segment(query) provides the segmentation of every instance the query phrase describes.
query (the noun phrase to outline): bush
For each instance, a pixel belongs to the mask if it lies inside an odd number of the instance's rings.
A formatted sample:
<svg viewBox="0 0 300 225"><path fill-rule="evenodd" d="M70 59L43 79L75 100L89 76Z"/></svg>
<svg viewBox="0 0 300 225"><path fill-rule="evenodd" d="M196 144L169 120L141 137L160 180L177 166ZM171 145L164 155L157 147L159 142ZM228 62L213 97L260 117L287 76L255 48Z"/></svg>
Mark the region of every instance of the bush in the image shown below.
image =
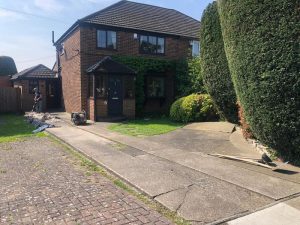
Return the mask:
<svg viewBox="0 0 300 225"><path fill-rule="evenodd" d="M176 62L175 88L175 94L177 98L180 97L189 95L193 93L206 93L206 91L204 87L203 81L201 73L201 69L200 62L198 57L194 57L196 58L185 59L181 59Z"/></svg>
<svg viewBox="0 0 300 225"><path fill-rule="evenodd" d="M216 118L216 111L214 107L213 103L209 95L205 94L192 94L188 96L180 98L173 103L170 110L170 118L173 120L182 122L203 121L211 120Z"/></svg>
<svg viewBox="0 0 300 225"><path fill-rule="evenodd" d="M14 61L11 57L5 56L0 56L0 76L2 76L13 75L17 73L17 71L16 66Z"/></svg>
<svg viewBox="0 0 300 225"><path fill-rule="evenodd" d="M299 0L293 0L288 1L278 0L253 1L245 0L238 1L234 0L218 0L218 6L225 49L231 73L239 99L245 111L246 118L255 136L263 143L276 150L290 160L300 160L300 108L299 43Z"/></svg>
<svg viewBox="0 0 300 225"><path fill-rule="evenodd" d="M206 87L208 93L209 93L213 100L221 117L222 118L234 123L237 123L238 119L236 102L237 100L236 95L230 73L224 49L223 40L217 7L217 3L213 2L206 8L203 14L201 21L200 39L201 47L201 65L203 81Z"/></svg>

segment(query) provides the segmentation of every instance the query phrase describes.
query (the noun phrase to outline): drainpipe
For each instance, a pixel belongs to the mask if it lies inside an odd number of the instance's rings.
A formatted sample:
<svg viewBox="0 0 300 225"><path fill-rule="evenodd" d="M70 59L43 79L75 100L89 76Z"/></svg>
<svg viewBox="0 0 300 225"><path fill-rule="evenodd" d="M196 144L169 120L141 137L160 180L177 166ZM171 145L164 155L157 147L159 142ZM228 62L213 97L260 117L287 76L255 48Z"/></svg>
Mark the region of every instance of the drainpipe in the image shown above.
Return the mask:
<svg viewBox="0 0 300 225"><path fill-rule="evenodd" d="M54 36L54 31L52 31L52 44L55 46L56 50L56 56L57 70L58 76L60 79L61 75L61 70L60 57L59 48L55 45Z"/></svg>

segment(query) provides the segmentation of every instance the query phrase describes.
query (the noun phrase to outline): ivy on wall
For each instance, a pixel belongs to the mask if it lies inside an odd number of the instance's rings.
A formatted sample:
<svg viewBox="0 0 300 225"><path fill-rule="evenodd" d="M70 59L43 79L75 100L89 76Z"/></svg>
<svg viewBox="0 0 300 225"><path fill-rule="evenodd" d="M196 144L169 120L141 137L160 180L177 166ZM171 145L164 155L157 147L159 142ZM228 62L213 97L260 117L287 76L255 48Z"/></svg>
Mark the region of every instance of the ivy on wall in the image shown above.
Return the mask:
<svg viewBox="0 0 300 225"><path fill-rule="evenodd" d="M185 96L192 93L204 93L205 91L203 86L201 74L200 63L198 58L189 59L173 60L160 59L139 57L131 56L113 56L113 59L121 63L126 65L137 72L136 83L135 87L136 103L136 112L137 116L143 116L143 108L145 100L145 96L144 89L145 83L144 78L147 73L163 73L167 71L173 72L175 76L175 92L176 98L180 97Z"/></svg>
<svg viewBox="0 0 300 225"><path fill-rule="evenodd" d="M158 59L146 58L130 56L113 56L113 59L121 63L126 65L137 72L135 88L136 104L136 112L137 116L139 116L143 115L143 107L145 99L144 86L145 85L144 78L147 73L160 73L165 72L170 70L174 70L174 62L169 60Z"/></svg>

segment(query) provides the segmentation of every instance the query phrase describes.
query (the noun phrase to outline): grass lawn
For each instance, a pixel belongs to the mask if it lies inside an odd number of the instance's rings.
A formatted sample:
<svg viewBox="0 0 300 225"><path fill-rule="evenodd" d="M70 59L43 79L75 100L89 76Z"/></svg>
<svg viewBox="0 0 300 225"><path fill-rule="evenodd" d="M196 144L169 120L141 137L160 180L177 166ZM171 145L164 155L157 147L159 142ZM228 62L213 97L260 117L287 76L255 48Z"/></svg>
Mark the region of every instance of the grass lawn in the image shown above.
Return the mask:
<svg viewBox="0 0 300 225"><path fill-rule="evenodd" d="M31 132L35 129L33 125L30 124L25 121L23 116L19 115L9 114L0 114L0 143L7 142L17 141L22 139L23 138L31 136L37 136L39 137L46 136L44 132L38 133L39 134L34 134Z"/></svg>
<svg viewBox="0 0 300 225"><path fill-rule="evenodd" d="M120 123L114 124L109 126L108 129L114 131L127 135L134 136L149 136L161 134L169 132L181 127L185 124L182 123L174 122L170 120L167 118L155 118L153 119L139 119L131 120Z"/></svg>

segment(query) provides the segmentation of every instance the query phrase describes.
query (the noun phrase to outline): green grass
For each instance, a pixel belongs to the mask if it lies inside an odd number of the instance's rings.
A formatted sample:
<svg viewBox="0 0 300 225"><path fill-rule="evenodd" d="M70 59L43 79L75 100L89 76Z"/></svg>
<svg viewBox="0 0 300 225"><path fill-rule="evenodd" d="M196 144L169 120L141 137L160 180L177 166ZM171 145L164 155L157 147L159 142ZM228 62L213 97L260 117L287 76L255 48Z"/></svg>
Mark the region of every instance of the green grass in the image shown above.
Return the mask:
<svg viewBox="0 0 300 225"><path fill-rule="evenodd" d="M43 132L37 134L33 134L32 131L35 129L34 126L26 122L23 116L19 115L9 114L0 114L0 143L6 142L10 142L22 140L23 138L32 136L43 137L47 135Z"/></svg>
<svg viewBox="0 0 300 225"><path fill-rule="evenodd" d="M153 119L139 119L131 120L120 123L114 124L109 126L108 129L117 132L127 135L134 136L149 136L167 133L183 126L184 124L182 123L174 122L167 118L155 118Z"/></svg>

